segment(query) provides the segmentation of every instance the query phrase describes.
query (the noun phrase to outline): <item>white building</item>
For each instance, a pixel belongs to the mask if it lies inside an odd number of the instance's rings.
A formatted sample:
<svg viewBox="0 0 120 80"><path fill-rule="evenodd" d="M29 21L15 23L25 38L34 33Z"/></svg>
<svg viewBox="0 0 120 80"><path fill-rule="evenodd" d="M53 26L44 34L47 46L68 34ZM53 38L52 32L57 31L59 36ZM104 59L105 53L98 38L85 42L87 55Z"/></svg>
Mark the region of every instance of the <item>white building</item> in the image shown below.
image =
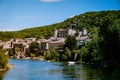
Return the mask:
<svg viewBox="0 0 120 80"><path fill-rule="evenodd" d="M55 28L54 35L54 39L61 38L66 38L70 35L75 35L76 31L74 29L68 28L67 29L63 29L57 30Z"/></svg>

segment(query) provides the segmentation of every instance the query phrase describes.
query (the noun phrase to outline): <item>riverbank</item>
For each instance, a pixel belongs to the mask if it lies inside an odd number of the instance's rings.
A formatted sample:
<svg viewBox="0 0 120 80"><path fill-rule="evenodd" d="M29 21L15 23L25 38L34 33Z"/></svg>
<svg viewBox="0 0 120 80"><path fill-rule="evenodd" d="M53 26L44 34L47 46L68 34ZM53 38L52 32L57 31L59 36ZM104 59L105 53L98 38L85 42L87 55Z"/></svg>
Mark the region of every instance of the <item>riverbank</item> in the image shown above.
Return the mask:
<svg viewBox="0 0 120 80"><path fill-rule="evenodd" d="M0 68L0 72L4 71L8 71L6 70L10 69L14 67L13 64L7 64L7 66L5 68L1 69Z"/></svg>

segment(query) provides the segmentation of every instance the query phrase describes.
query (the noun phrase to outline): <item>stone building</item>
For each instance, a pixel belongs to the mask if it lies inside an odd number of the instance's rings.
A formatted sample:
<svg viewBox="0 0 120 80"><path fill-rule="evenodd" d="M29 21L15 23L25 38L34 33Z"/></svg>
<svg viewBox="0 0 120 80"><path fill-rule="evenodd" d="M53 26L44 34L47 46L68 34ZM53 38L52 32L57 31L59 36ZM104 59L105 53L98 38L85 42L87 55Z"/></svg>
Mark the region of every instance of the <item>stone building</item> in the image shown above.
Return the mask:
<svg viewBox="0 0 120 80"><path fill-rule="evenodd" d="M60 38L66 38L70 35L73 35L77 32L75 30L71 28L66 28L68 29L63 29L57 30L55 29L54 33L54 37L55 39Z"/></svg>

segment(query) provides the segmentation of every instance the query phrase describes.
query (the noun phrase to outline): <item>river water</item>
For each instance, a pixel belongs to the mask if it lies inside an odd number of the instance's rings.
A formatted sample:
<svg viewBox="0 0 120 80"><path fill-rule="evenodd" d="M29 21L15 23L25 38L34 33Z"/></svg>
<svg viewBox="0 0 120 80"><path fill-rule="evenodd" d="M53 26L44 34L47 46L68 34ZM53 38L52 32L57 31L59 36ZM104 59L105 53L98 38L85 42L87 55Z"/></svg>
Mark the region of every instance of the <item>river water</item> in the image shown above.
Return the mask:
<svg viewBox="0 0 120 80"><path fill-rule="evenodd" d="M60 62L48 62L37 60L22 60L14 59L10 59L10 63L14 65L14 68L11 69L6 72L0 72L0 80L101 80L101 79L103 76L101 70L92 68L91 67L87 65L88 66L80 64L78 65L79 64L74 65L70 65Z"/></svg>

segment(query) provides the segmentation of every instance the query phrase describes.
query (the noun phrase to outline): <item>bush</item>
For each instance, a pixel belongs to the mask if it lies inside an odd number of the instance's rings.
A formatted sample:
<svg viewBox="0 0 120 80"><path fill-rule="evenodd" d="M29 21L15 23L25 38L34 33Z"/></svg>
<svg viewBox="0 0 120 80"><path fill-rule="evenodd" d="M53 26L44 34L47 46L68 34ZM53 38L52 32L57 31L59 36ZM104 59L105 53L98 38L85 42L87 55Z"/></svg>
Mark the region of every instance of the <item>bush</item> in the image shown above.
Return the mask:
<svg viewBox="0 0 120 80"><path fill-rule="evenodd" d="M0 49L0 69L3 68L5 68L7 66L8 62L8 56L4 53L6 52Z"/></svg>

